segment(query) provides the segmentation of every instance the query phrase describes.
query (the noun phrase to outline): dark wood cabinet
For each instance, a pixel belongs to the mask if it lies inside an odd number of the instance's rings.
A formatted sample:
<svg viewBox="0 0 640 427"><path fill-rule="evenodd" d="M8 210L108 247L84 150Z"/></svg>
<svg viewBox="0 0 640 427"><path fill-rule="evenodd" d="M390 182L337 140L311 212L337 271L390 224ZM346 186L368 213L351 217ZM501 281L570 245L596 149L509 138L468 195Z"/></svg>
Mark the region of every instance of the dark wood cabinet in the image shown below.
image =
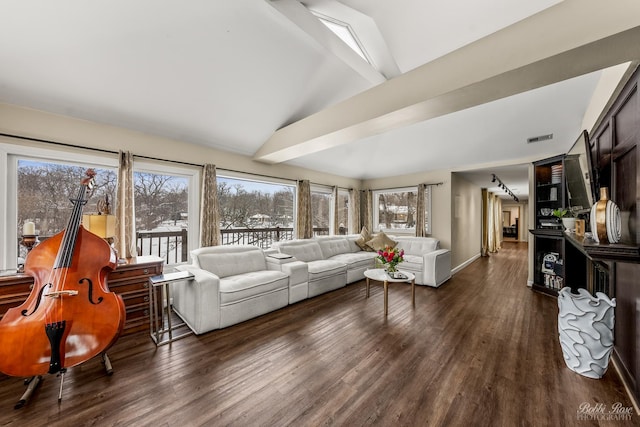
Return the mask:
<svg viewBox="0 0 640 427"><path fill-rule="evenodd" d="M615 336L613 360L636 402L640 401L640 308L640 234L637 225L640 219L640 176L639 172L640 162L640 97L638 93L638 83L640 79L640 71L636 69L592 132L589 142L595 173L597 188L606 187L610 189L610 199L617 204L621 212L622 241L614 244L596 242L590 239L568 234L564 236L566 284L572 287L585 287L592 293L603 292L616 300L614 332Z"/></svg>
<svg viewBox="0 0 640 427"><path fill-rule="evenodd" d="M557 156L552 158L543 160L534 163L535 182L535 193L533 198L535 205L535 228L529 231L533 234L534 256L534 270L533 285L534 289L554 295L565 285L565 270L564 266L565 252L565 245L562 222L552 214L553 211L564 207L566 198L564 170L564 156Z"/></svg>
<svg viewBox="0 0 640 427"><path fill-rule="evenodd" d="M163 270L163 259L155 256L141 256L132 259L123 264L119 264L116 269L108 274L107 281L110 290L120 295L125 303L126 313L126 319L122 334L126 334L149 329L149 277L161 274ZM32 277L22 274L16 274L5 276L0 276L0 319L8 309L22 304L30 293L33 283Z"/></svg>

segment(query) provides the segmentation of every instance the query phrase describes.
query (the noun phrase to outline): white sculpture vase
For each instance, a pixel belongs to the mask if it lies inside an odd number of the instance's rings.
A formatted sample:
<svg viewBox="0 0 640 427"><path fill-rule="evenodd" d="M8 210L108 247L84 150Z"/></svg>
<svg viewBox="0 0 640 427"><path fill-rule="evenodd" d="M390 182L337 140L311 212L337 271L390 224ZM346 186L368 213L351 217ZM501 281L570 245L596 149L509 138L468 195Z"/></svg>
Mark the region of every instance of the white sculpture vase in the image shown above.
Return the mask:
<svg viewBox="0 0 640 427"><path fill-rule="evenodd" d="M610 356L613 349L614 309L616 305L615 298L611 299L603 293L597 292L595 299L586 289L579 289L578 294L572 293L571 288L565 287L559 291L558 298L559 311L558 322L559 338L565 362L568 368L581 375L596 379L601 378L607 370Z"/></svg>
<svg viewBox="0 0 640 427"><path fill-rule="evenodd" d="M620 241L621 237L621 214L618 206L608 198L608 188L604 187L600 189L601 197L599 201L595 203L591 209L590 220L590 224L592 232L593 240L600 243L616 243Z"/></svg>

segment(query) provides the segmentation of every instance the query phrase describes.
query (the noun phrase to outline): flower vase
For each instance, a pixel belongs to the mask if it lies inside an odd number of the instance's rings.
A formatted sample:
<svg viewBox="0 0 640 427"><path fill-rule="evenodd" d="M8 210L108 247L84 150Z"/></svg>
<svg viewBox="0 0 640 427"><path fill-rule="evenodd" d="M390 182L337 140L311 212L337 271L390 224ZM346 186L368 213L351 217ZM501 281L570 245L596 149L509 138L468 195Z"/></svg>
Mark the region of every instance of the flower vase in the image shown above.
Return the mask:
<svg viewBox="0 0 640 427"><path fill-rule="evenodd" d="M620 241L621 237L621 218L620 211L617 205L608 198L608 188L604 187L600 189L601 199L592 206L590 217L590 222L593 240L600 243L616 243Z"/></svg>
<svg viewBox="0 0 640 427"><path fill-rule="evenodd" d="M397 270L397 265L392 264L388 264L386 268L386 271L390 273L396 272Z"/></svg>

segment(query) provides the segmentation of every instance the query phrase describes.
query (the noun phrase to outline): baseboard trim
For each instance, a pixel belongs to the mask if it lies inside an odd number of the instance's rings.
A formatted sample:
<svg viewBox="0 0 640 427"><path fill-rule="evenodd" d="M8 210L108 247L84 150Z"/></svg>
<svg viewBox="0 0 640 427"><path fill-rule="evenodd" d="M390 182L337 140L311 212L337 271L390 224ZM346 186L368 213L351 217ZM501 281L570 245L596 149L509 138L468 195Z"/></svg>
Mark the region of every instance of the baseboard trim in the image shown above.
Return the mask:
<svg viewBox="0 0 640 427"><path fill-rule="evenodd" d="M453 269L452 270L452 275L453 275L467 267L469 265L476 260L481 257L481 256L480 252L468 260Z"/></svg>
<svg viewBox="0 0 640 427"><path fill-rule="evenodd" d="M633 405L636 412L636 415L640 416L640 405L637 398L633 392L630 384L625 372L626 371L620 359L615 348L611 357L611 361L613 365L615 370L619 377Z"/></svg>

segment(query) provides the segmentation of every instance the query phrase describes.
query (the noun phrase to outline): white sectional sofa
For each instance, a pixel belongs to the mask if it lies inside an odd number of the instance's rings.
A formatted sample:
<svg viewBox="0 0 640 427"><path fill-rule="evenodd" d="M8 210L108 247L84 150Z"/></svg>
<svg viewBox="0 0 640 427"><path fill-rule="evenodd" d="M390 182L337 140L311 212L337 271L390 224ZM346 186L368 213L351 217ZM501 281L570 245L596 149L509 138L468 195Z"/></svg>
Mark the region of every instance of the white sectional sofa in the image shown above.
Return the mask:
<svg viewBox="0 0 640 427"><path fill-rule="evenodd" d="M195 333L200 334L216 329L227 327L317 295L334 290L364 279L364 271L375 266L376 251L363 251L356 243L360 235L330 236L279 242L272 249L265 251L255 246L238 246L230 245L200 248L191 252L192 264L179 266L177 270L188 271L194 274L194 280L172 287L173 307ZM405 260L399 268L416 274L416 284L438 287L451 276L451 262L449 249L439 249L439 241L433 238L403 237L390 236L405 253Z"/></svg>

